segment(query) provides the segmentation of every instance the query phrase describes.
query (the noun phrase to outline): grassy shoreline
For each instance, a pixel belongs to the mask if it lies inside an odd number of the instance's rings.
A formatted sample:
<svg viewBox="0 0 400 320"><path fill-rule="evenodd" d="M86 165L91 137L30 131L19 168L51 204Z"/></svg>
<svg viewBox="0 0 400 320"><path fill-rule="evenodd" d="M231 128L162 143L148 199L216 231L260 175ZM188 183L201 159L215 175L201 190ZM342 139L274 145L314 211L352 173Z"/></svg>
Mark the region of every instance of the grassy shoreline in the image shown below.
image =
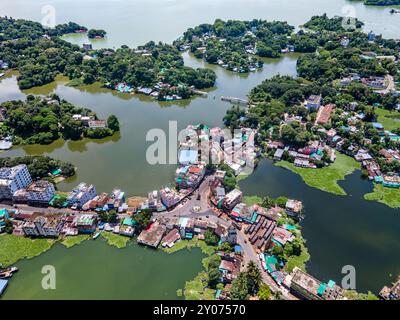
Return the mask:
<svg viewBox="0 0 400 320"><path fill-rule="evenodd" d="M60 243L66 247L66 248L70 248L76 245L78 245L87 240L91 238L90 237L89 235L77 235L75 236L69 236L63 239Z"/></svg>
<svg viewBox="0 0 400 320"><path fill-rule="evenodd" d="M101 236L106 240L109 245L117 247L119 249L125 248L130 238L109 232L101 232Z"/></svg>
<svg viewBox="0 0 400 320"><path fill-rule="evenodd" d="M346 176L361 168L359 163L351 157L338 153L336 161L328 167L318 169L304 168L297 167L293 164L286 161L281 161L274 164L277 166L285 168L301 176L304 182L311 187L319 189L323 191L339 195L346 195L347 193L339 186L338 181L344 180Z"/></svg>
<svg viewBox="0 0 400 320"><path fill-rule="evenodd" d="M6 234L2 234L4 235L0 235L0 263L5 267L15 264L18 261L24 259L30 259L40 255L50 249L57 241L53 239L34 239Z"/></svg>
<svg viewBox="0 0 400 320"><path fill-rule="evenodd" d="M374 187L373 192L364 195L364 199L368 200L369 201L376 201L383 204L395 209L400 207L400 189L388 188L383 186L379 184L374 184Z"/></svg>

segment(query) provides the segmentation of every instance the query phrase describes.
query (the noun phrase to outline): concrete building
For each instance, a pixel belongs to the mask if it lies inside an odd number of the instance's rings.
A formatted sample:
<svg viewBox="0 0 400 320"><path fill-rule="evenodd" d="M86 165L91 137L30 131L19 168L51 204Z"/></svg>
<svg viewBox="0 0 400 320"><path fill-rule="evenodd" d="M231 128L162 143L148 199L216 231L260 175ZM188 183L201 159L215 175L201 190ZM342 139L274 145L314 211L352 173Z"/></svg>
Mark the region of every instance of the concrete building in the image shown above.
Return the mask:
<svg viewBox="0 0 400 320"><path fill-rule="evenodd" d="M223 203L224 208L230 210L231 210L241 201L242 197L242 193L240 190L236 189L234 189L225 196Z"/></svg>
<svg viewBox="0 0 400 320"><path fill-rule="evenodd" d="M312 95L307 99L306 103L306 107L311 111L313 111L318 110L321 105L322 97L321 95Z"/></svg>
<svg viewBox="0 0 400 320"><path fill-rule="evenodd" d="M326 284L321 282L310 275L304 272L296 266L291 275L291 281L290 288L291 292L303 299L310 300L342 300L343 296L344 290L337 285L331 280Z"/></svg>
<svg viewBox="0 0 400 320"><path fill-rule="evenodd" d="M97 220L95 215L87 214L81 216L77 219L76 226L77 228L79 233L94 233L97 227Z"/></svg>
<svg viewBox="0 0 400 320"><path fill-rule="evenodd" d="M4 208L5 209L0 209L0 234L5 226L6 221L9 219L9 215L8 210Z"/></svg>
<svg viewBox="0 0 400 320"><path fill-rule="evenodd" d="M163 225L158 222L155 222L149 227L141 232L137 240L139 244L141 244L149 246L155 248L157 248L161 241L166 231L166 226Z"/></svg>
<svg viewBox="0 0 400 320"><path fill-rule="evenodd" d="M85 183L80 183L77 187L70 192L66 200L67 202L70 206L77 205L78 207L82 207L85 203L94 198L95 198L96 194L96 190L94 186L93 185L89 185Z"/></svg>
<svg viewBox="0 0 400 320"><path fill-rule="evenodd" d="M62 229L64 225L64 221L56 218L50 219L42 216L38 216L32 221L27 221L22 225L22 229L26 236L33 237L53 237L55 238L59 236Z"/></svg>
<svg viewBox="0 0 400 320"><path fill-rule="evenodd" d="M32 179L26 165L22 164L23 165L18 165L11 168L6 167L0 168L0 200L2 199L11 200L15 192L26 187L32 183Z"/></svg>
<svg viewBox="0 0 400 320"><path fill-rule="evenodd" d="M40 180L34 182L26 188L18 190L14 193L13 198L14 203L27 203L30 205L47 205L52 198L55 194L55 188L53 184L47 181Z"/></svg>

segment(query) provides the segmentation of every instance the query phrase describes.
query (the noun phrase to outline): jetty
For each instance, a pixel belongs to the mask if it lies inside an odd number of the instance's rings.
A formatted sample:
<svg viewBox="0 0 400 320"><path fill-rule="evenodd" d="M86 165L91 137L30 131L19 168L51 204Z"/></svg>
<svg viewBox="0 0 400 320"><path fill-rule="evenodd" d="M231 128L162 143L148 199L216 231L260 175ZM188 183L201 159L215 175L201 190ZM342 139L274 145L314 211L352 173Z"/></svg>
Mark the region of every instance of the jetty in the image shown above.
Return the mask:
<svg viewBox="0 0 400 320"><path fill-rule="evenodd" d="M203 91L192 89L192 93L203 97L207 97L208 95L208 93Z"/></svg>
<svg viewBox="0 0 400 320"><path fill-rule="evenodd" d="M249 104L249 101L247 100L235 97L226 97L222 96L221 99L222 101L226 101L234 104L247 105Z"/></svg>

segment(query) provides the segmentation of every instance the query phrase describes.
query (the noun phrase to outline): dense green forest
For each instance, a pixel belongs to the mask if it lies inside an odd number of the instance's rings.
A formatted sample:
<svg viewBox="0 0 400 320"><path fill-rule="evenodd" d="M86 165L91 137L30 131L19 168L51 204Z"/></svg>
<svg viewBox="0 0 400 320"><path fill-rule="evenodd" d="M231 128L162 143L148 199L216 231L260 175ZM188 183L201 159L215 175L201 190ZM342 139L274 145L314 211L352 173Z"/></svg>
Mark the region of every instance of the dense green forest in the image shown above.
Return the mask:
<svg viewBox="0 0 400 320"><path fill-rule="evenodd" d="M263 63L258 57L276 58L281 56L282 52L289 51L288 46L293 46L292 51L303 52L314 52L317 46L317 40L310 37L305 37L301 34L293 34L294 27L289 25L285 22L276 21L270 22L262 20L243 21L233 20L225 21L218 19L212 24L202 24L193 28L189 28L179 40L175 41L175 45L182 50L189 47L196 57L202 58L209 63L214 64L218 64L230 70L237 72L246 72L253 71L257 68L261 67Z"/></svg>
<svg viewBox="0 0 400 320"><path fill-rule="evenodd" d="M337 16L332 18L328 18L327 14L324 14L320 16L313 16L310 21L306 22L303 26L308 29L318 31L330 31L334 32L353 31L359 29L365 24L357 19L357 18L353 21L349 20L346 18Z"/></svg>
<svg viewBox="0 0 400 320"><path fill-rule="evenodd" d="M59 38L63 34L73 32L86 32L86 28L73 23L57 26L53 29L46 29L38 23L24 20L15 20L8 18L0 18L0 31L3 41L0 50L0 59L19 71L18 83L21 89L25 89L53 82L57 74L64 74L76 83L89 84L99 81L106 85L113 86L122 82L134 87L144 86L152 87L159 82L167 82L171 86L165 94L175 91L181 94L185 98L193 94L188 88L192 86L198 89L212 87L216 79L215 73L208 69L195 69L184 66L183 58L175 47L167 44L150 42L145 45L135 49L124 46L116 50L108 49L86 51ZM90 30L95 37L98 33L104 34L103 30Z"/></svg>
<svg viewBox="0 0 400 320"><path fill-rule="evenodd" d="M102 138L114 134L114 132L119 131L119 126L118 119L114 116L110 116L107 122L108 126L105 128L90 128L81 121L73 119L72 116L77 114L97 119L96 114L89 109L75 106L55 95L46 98L29 95L26 101L21 100L4 102L0 106L4 111L5 120L3 124L0 128L0 136L12 134L14 144L48 144L61 137L67 140L77 140L82 138L83 136L91 138Z"/></svg>
<svg viewBox="0 0 400 320"><path fill-rule="evenodd" d="M74 166L70 163L54 159L50 157L46 156L41 156L38 155L34 156L29 156L17 157L9 158L11 157L0 158L0 167L10 167L15 166L21 164L26 164L33 180L41 179L49 177L49 173L57 169L61 169L61 175L65 177L70 177L75 174L75 170Z"/></svg>
<svg viewBox="0 0 400 320"><path fill-rule="evenodd" d="M90 29L88 32L88 38L92 39L95 38L104 38L106 34L106 31L101 29Z"/></svg>

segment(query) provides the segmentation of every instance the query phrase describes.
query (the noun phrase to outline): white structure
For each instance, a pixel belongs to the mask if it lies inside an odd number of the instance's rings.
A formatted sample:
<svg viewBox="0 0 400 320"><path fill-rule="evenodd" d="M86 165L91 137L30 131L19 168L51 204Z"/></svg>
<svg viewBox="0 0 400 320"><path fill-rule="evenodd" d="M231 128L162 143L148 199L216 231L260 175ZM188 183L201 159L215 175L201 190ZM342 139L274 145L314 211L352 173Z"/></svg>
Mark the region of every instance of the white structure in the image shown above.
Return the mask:
<svg viewBox="0 0 400 320"><path fill-rule="evenodd" d="M25 203L24 202L35 204L48 204L55 194L55 188L53 184L46 181L40 180L34 182L29 186L25 189L21 189L15 192L13 196L14 203L15 202Z"/></svg>
<svg viewBox="0 0 400 320"><path fill-rule="evenodd" d="M26 236L37 237L35 236L50 237L58 237L62 229L64 224L62 220L56 219L48 219L42 216L38 216L33 222L31 221L25 222L22 228Z"/></svg>
<svg viewBox="0 0 400 320"><path fill-rule="evenodd" d="M32 183L32 180L30 174L26 165L22 164L11 168L6 167L0 168L0 199L9 199L11 200L15 192L26 187Z"/></svg>
<svg viewBox="0 0 400 320"><path fill-rule="evenodd" d="M242 197L242 193L240 190L236 189L234 189L226 195L224 199L223 204L226 209L231 210L241 201Z"/></svg>
<svg viewBox="0 0 400 320"><path fill-rule="evenodd" d="M88 185L85 183L80 183L77 187L70 192L67 198L67 201L69 205L77 205L81 207L88 201L93 199L96 195L96 190L94 186L92 185Z"/></svg>

